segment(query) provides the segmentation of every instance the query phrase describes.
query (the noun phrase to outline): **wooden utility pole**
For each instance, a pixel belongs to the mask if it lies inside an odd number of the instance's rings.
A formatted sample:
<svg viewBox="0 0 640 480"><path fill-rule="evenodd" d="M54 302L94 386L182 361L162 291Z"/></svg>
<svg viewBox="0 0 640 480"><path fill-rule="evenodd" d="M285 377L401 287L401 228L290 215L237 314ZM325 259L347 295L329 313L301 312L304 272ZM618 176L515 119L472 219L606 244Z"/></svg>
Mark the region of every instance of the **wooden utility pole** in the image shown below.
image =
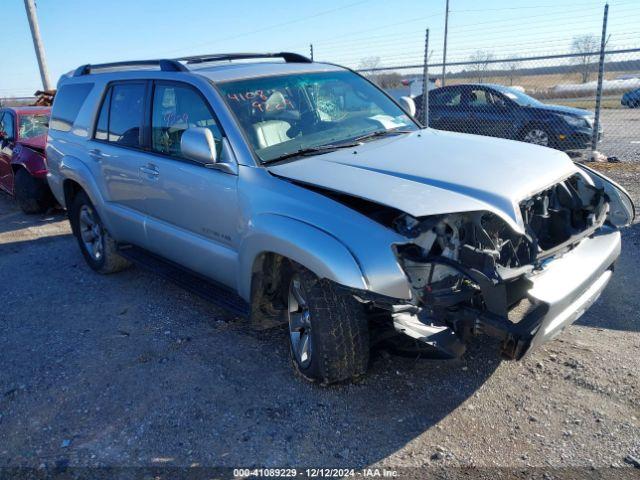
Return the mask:
<svg viewBox="0 0 640 480"><path fill-rule="evenodd" d="M52 87L49 78L48 68L46 62L44 49L40 35L39 26L36 13L36 9L34 0L24 0L25 6L33 41L41 78L44 90L51 90Z"/></svg>

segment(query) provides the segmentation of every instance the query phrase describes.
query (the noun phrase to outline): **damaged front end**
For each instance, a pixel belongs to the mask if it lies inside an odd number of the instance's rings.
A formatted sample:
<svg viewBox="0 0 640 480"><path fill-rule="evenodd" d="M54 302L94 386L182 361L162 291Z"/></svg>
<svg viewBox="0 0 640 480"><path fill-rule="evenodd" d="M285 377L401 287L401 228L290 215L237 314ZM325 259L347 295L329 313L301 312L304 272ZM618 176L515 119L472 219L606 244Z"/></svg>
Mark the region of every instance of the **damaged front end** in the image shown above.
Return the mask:
<svg viewBox="0 0 640 480"><path fill-rule="evenodd" d="M485 334L500 339L503 358L520 359L534 346L550 339L575 320L595 301L608 282L613 264L620 251L620 233L605 225L609 209L608 197L604 190L593 185L581 174L576 174L522 201L519 206L525 234L515 232L497 215L487 212L469 212L418 218L403 213L394 220L392 227L410 241L395 246L397 257L409 280L413 296L413 309L393 313L395 329L437 347L452 355L461 354L467 341L476 335Z"/></svg>

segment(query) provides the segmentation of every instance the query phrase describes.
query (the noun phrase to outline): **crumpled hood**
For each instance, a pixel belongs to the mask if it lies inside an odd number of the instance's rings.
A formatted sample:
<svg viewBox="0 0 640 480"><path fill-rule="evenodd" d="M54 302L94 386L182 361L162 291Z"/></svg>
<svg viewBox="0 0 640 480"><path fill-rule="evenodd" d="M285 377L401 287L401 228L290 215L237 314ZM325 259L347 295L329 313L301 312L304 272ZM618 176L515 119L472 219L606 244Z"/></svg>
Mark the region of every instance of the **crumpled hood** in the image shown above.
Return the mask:
<svg viewBox="0 0 640 480"><path fill-rule="evenodd" d="M26 139L18 139L17 143L27 146L40 151L44 151L46 144L47 138L47 134L38 136Z"/></svg>
<svg viewBox="0 0 640 480"><path fill-rule="evenodd" d="M514 141L428 129L413 133L372 141L357 147L299 159L286 163L269 167L270 172L282 177L367 199L380 204L392 207L417 217L440 214L471 211L490 211L500 216L516 231L522 233L524 228L519 208L519 202L579 171L566 154L547 148Z"/></svg>

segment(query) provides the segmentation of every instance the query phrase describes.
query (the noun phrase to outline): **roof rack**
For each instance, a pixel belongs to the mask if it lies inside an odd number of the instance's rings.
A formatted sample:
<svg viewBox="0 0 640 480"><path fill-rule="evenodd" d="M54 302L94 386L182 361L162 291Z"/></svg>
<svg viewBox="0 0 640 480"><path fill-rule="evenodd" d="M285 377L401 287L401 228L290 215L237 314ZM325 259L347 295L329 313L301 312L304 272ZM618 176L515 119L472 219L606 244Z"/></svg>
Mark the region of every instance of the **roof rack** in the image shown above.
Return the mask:
<svg viewBox="0 0 640 480"><path fill-rule="evenodd" d="M149 60L127 61L109 63L99 64L88 64L80 66L74 72L73 76L76 77L90 74L95 70L125 67L154 66L159 66L161 71L177 72L188 71L187 68L176 60L164 59L158 60Z"/></svg>
<svg viewBox="0 0 640 480"><path fill-rule="evenodd" d="M288 52L280 52L276 53L243 53L211 54L185 57L174 59L142 60L127 61L98 64L88 64L80 66L74 71L73 76L76 77L90 74L94 71L114 68L133 67L141 67L158 66L161 71L174 72L184 72L190 70L180 61L192 64L219 61L227 61L249 59L272 58L281 58L288 63L312 63L313 61L307 57L299 54Z"/></svg>
<svg viewBox="0 0 640 480"><path fill-rule="evenodd" d="M211 54L183 57L175 60L185 61L188 64L203 63L217 61L225 61L249 59L272 58L281 58L288 63L312 63L313 61L309 58L302 55L290 52L280 52L276 53L239 53L217 54Z"/></svg>

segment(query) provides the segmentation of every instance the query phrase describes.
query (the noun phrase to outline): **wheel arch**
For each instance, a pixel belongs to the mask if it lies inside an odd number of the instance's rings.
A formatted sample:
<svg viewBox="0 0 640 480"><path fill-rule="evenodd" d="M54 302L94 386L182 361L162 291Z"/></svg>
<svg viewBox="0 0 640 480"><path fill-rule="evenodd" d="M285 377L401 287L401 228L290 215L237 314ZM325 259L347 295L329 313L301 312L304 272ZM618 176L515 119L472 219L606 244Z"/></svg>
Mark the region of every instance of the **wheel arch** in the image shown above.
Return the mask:
<svg viewBox="0 0 640 480"><path fill-rule="evenodd" d="M347 287L363 290L367 289L367 281L355 257L344 244L326 232L303 222L289 217L273 214L265 214L258 217L252 221L251 230L241 243L239 253L238 292L245 300L251 300L252 284L256 273L263 267L265 258L276 256L298 263L312 272L320 278L325 278Z"/></svg>
<svg viewBox="0 0 640 480"><path fill-rule="evenodd" d="M56 180L55 184L60 186L60 200L64 202L63 207L69 209L73 200L79 191L83 191L87 195L107 229L111 229L109 218L105 211L105 201L96 182L87 166L76 157L65 156L60 163L59 171L60 183ZM49 184L52 183L50 178Z"/></svg>
<svg viewBox="0 0 640 480"><path fill-rule="evenodd" d="M39 178L44 178L46 175L46 165L43 154L28 147L18 144L19 148L18 152L13 154L11 160L11 167L15 176L20 167L24 169L32 176Z"/></svg>

